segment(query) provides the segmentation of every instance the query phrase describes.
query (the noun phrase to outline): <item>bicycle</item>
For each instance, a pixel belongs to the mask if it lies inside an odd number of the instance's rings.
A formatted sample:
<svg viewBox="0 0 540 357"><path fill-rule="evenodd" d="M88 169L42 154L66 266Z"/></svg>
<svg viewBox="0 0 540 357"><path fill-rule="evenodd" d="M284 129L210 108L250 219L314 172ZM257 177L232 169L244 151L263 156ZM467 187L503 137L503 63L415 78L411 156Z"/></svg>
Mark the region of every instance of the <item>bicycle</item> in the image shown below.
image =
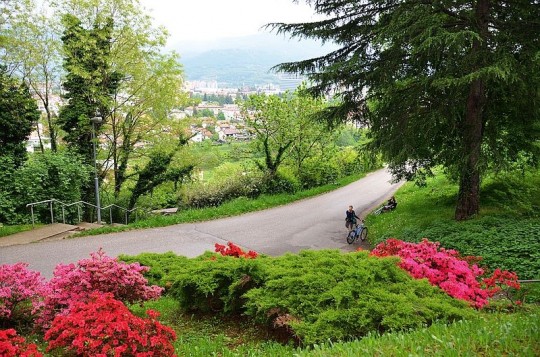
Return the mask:
<svg viewBox="0 0 540 357"><path fill-rule="evenodd" d="M364 222L363 220L361 224L355 224L355 228L348 233L347 239L347 243L350 244L354 243L354 242L360 238L361 241L365 241L367 237L368 233L368 228L364 226Z"/></svg>

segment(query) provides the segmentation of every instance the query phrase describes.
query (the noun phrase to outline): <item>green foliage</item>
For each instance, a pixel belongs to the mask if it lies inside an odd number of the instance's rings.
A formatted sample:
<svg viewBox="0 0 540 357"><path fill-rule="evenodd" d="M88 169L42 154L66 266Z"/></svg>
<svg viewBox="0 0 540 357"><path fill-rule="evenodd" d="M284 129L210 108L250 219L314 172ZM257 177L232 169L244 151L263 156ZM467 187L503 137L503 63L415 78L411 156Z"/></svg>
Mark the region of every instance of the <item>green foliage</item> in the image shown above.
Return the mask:
<svg viewBox="0 0 540 357"><path fill-rule="evenodd" d="M144 194L151 192L154 188L167 181L172 181L176 182L181 181L186 177L188 177L193 169L193 165L188 165L184 167L174 169L170 167L172 161L179 147L187 144L187 140L181 139L177 147L170 150L164 150L156 149L151 152L149 160L142 169L137 170L138 177L128 204L128 209L133 209L139 197Z"/></svg>
<svg viewBox="0 0 540 357"><path fill-rule="evenodd" d="M437 320L454 320L472 316L472 312L464 304L449 297L423 280L414 280L403 271L397 267L395 258L383 259L368 257L367 252L344 254L338 251L305 251L297 255L287 255L273 259L271 266L267 268L264 283L261 287L250 290L246 295L246 313L256 317L262 321L269 321L288 328L304 343L310 344L328 340L341 340L364 336L370 332L400 330L429 325Z"/></svg>
<svg viewBox="0 0 540 357"><path fill-rule="evenodd" d="M516 160L528 164L538 162L540 129L538 38L540 9L533 1L519 1L510 6L500 2L483 1L441 2L434 3L415 0L403 2L383 1L368 1L356 2L333 0L307 1L323 19L314 22L286 24L282 23L270 24L270 28L301 39L312 38L339 44L339 48L323 56L276 66L281 72L305 74L312 82L309 91L316 97L338 90L336 102L321 113L331 123L355 120L370 127L371 147L381 152L390 169L400 178L421 178L433 168L442 165L459 178L460 189L455 215L460 221L478 214L480 177L487 169L509 169Z"/></svg>
<svg viewBox="0 0 540 357"><path fill-rule="evenodd" d="M340 170L346 167L340 167L336 159L323 160L319 157L306 160L302 169L299 174L299 178L302 183L303 187L309 188L318 186L333 182L340 176Z"/></svg>
<svg viewBox="0 0 540 357"><path fill-rule="evenodd" d="M171 252L165 253L144 253L134 256L120 255L118 259L129 264L138 262L142 266L150 267L149 271L144 273L145 278L148 280L148 285L157 285L168 289L173 282L169 279L182 272L187 266L191 264L191 259L177 255Z"/></svg>
<svg viewBox="0 0 540 357"><path fill-rule="evenodd" d="M185 205L192 208L216 207L221 205L226 202L239 197L256 198L261 194L262 186L262 176L258 173L243 171L247 168L240 164L226 163L219 166L213 174L213 178L206 183L202 184L193 185L187 190L185 200Z"/></svg>
<svg viewBox="0 0 540 357"><path fill-rule="evenodd" d="M258 321L283 328L307 345L328 340L343 340L363 336L371 332L409 329L431 324L437 320L454 320L472 316L474 312L463 303L453 299L424 280L414 280L405 272L397 267L395 258L382 258L368 257L367 252L345 254L335 250L305 251L297 255L290 254L276 258L264 257L253 259L236 258L209 253L188 261L168 255L163 259L145 256L141 256L141 264L150 264L151 269L165 261L168 265L167 276L158 278L162 282L175 281L168 292L179 301L182 308L188 311L219 312L230 314L245 313ZM139 256L127 259L138 260Z"/></svg>
<svg viewBox="0 0 540 357"><path fill-rule="evenodd" d="M487 177L483 184L483 192L482 203L487 207L492 207L514 216L519 216L538 217L540 214L540 176L537 171L527 171L521 172L517 171L513 173L503 173Z"/></svg>
<svg viewBox="0 0 540 357"><path fill-rule="evenodd" d="M47 152L33 155L23 166L13 173L10 183L6 182L6 187L11 188L5 196L0 194L0 221L4 220L12 224L29 221L28 209L25 204L52 199L56 199L66 203L71 203L81 200L82 193L81 188L88 180L92 167L84 165L77 156L67 153L58 152L58 153ZM44 222L48 222L50 218L47 206L36 206L34 213ZM77 213L75 206L72 211L66 211L66 218L69 219L69 215ZM8 201L6 205L1 205L2 197L7 197Z"/></svg>
<svg viewBox="0 0 540 357"><path fill-rule="evenodd" d="M9 170L9 166L3 166L10 163L12 167L16 168L22 165L26 159L26 141L39 118L39 113L36 102L31 96L28 87L9 77L4 67L0 66L0 144L1 152L0 156L9 156L11 160L2 159L2 168Z"/></svg>
<svg viewBox="0 0 540 357"><path fill-rule="evenodd" d="M232 314L241 313L244 309L244 300L243 295L252 288L261 284L264 279L264 272L262 266L264 262L264 258L251 259L231 257L208 253L190 262L182 271L168 277L175 280L170 290L171 295L179 301L181 307L187 311L212 312L220 312Z"/></svg>
<svg viewBox="0 0 540 357"><path fill-rule="evenodd" d="M294 356L327 357L358 356L388 356L399 357L422 356L484 356L488 357L509 356L537 356L540 352L540 310L536 307L534 310L511 314L485 314L470 320L457 322L449 325L438 322L431 326L405 332L398 332L381 335L377 333L372 333L360 340L351 342L317 345L313 348L300 351Z"/></svg>
<svg viewBox="0 0 540 357"><path fill-rule="evenodd" d="M477 255L483 258L482 263L493 269L497 268L517 272L519 279L540 279L540 241L537 236L540 231L540 221L536 219L526 219L486 217L457 224L447 221L434 222L429 228L415 230L411 229L404 233L404 238L410 241L419 242L423 237L440 242L443 247L457 250L464 255Z"/></svg>
<svg viewBox="0 0 540 357"><path fill-rule="evenodd" d="M111 110L111 97L118 87L122 75L110 68L110 43L114 24L113 19L109 18L102 23L94 22L94 27L89 30L83 27L82 20L71 14L63 14L62 21L64 32L62 38L64 54L63 67L67 73L66 79L63 83L67 105L63 106L60 111L58 121L61 127L67 134L64 138L68 145L84 157L86 162L92 163L91 123L89 119L95 116L99 113L103 120ZM99 135L99 125L97 129Z"/></svg>

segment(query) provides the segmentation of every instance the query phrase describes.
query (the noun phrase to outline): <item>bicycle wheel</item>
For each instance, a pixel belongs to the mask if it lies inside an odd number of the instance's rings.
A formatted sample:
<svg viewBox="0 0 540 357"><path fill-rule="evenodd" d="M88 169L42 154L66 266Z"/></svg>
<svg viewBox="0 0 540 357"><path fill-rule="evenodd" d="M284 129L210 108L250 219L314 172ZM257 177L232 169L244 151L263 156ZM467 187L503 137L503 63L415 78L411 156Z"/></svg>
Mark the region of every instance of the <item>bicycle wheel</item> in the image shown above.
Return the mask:
<svg viewBox="0 0 540 357"><path fill-rule="evenodd" d="M353 231L350 231L347 237L347 242L348 244L352 244L355 240L356 237L355 230L351 230Z"/></svg>
<svg viewBox="0 0 540 357"><path fill-rule="evenodd" d="M360 234L360 238L362 242L363 241L367 238L368 232L368 228L366 227L364 227L361 232Z"/></svg>

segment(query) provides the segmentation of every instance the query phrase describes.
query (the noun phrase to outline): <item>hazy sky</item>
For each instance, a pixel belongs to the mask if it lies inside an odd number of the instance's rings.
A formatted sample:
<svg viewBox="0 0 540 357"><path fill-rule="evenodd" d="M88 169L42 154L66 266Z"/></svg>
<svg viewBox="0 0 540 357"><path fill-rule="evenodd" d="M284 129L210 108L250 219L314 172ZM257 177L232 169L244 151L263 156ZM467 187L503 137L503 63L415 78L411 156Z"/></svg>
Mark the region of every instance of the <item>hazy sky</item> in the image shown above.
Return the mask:
<svg viewBox="0 0 540 357"><path fill-rule="evenodd" d="M174 43L184 41L197 41L214 40L226 37L232 37L249 35L261 32L260 27L271 22L302 22L314 20L312 9L302 1L295 3L291 0L140 0L142 5L146 8L154 19L156 25L164 25L169 31L171 36L168 43Z"/></svg>

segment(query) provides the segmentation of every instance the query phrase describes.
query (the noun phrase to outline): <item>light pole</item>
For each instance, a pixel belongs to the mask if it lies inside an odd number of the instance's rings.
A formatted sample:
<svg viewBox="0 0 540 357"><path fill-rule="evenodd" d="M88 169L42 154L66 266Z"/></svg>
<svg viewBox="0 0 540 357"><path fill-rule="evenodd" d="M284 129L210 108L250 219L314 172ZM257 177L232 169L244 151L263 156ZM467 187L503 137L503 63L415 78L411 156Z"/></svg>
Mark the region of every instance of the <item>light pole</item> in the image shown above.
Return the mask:
<svg viewBox="0 0 540 357"><path fill-rule="evenodd" d="M101 225L101 209L100 205L99 184L97 164L96 147L95 128L95 124L98 124L102 122L101 117L91 117L90 121L92 122L92 135L93 151L93 155L95 171L95 191L97 211L97 223Z"/></svg>

